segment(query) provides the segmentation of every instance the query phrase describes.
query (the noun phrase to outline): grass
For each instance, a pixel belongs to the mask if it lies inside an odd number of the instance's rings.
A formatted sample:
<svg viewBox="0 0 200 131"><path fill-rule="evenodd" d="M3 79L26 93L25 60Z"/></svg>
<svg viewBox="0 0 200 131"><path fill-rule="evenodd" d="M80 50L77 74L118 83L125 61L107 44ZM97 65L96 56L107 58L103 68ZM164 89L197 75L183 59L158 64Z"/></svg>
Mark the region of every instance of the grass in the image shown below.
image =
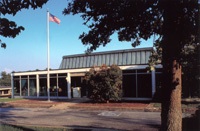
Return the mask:
<svg viewBox="0 0 200 131"><path fill-rule="evenodd" d="M194 103L190 104L192 103L186 104L188 103L182 103L182 108L195 108L199 106L200 106L200 103ZM161 107L161 103L154 103L154 105L152 106L157 107Z"/></svg>
<svg viewBox="0 0 200 131"><path fill-rule="evenodd" d="M19 128L8 125L2 124L0 126L0 131L24 131Z"/></svg>
<svg viewBox="0 0 200 131"><path fill-rule="evenodd" d="M12 125L4 124L0 124L0 131L92 131L89 129L73 129L63 128L47 127L31 126L24 126Z"/></svg>
<svg viewBox="0 0 200 131"><path fill-rule="evenodd" d="M14 98L16 99L8 98L0 98L0 103L9 102L20 100L24 99L22 98Z"/></svg>

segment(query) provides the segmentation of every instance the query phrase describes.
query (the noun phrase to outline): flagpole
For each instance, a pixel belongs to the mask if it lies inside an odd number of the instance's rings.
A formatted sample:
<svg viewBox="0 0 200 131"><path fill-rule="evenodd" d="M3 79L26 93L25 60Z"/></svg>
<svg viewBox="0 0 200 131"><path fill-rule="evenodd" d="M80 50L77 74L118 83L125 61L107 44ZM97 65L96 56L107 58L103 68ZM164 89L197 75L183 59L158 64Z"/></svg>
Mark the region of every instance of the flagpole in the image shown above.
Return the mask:
<svg viewBox="0 0 200 131"><path fill-rule="evenodd" d="M50 57L50 53L49 49L50 51L49 47L50 49L49 38L49 12L47 9L47 87L48 101L50 101L50 81L49 72L50 62L50 58L49 55Z"/></svg>

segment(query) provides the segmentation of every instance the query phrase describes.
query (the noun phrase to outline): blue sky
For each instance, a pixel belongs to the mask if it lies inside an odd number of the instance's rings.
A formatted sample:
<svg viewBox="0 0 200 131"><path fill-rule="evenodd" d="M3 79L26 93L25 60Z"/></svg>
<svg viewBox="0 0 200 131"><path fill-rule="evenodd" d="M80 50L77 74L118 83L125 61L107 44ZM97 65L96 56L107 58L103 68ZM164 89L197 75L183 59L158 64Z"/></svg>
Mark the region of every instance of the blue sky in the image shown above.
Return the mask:
<svg viewBox="0 0 200 131"><path fill-rule="evenodd" d="M59 2L56 0L51 0L44 5L42 9L40 8L33 10L34 9L23 10L19 12L14 16L10 15L2 16L16 22L18 26L22 25L26 29L20 33L15 39L9 38L5 38L0 36L2 41L6 43L7 47L6 49L0 48L0 72L3 71L11 72L12 71L24 71L35 70L37 69L42 70L46 69L47 65L47 30L46 26L47 20L46 14L48 9L50 13L58 17L62 21L59 25L50 21L50 69L58 69L62 59L62 56L67 55L80 54L84 53L87 48L88 47L84 46L78 38L82 32L87 32L88 28L82 24L84 22L78 14L74 16L70 15L65 16L61 13L67 5L68 0L59 0ZM112 50L128 49L133 48L130 42L119 42L116 35L112 35L112 41L106 47L102 47L98 48L95 52L107 51ZM136 48L147 47L152 47L152 38L148 41L143 41L141 45Z"/></svg>

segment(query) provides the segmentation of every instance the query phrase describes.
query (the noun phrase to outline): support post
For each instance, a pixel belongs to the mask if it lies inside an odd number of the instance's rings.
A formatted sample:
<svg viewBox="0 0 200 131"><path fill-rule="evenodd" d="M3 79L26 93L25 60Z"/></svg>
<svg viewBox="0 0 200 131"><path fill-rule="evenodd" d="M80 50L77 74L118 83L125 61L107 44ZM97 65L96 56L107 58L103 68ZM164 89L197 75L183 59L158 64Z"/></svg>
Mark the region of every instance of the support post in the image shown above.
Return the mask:
<svg viewBox="0 0 200 131"><path fill-rule="evenodd" d="M152 98L153 98L156 91L156 81L155 74L155 70L153 70L151 71L152 81Z"/></svg>
<svg viewBox="0 0 200 131"><path fill-rule="evenodd" d="M12 100L14 97L14 84L13 73L11 73L11 91L12 91L11 96Z"/></svg>
<svg viewBox="0 0 200 131"><path fill-rule="evenodd" d="M67 86L68 98L71 99L71 78L70 73L67 73L67 77L66 78L67 82Z"/></svg>
<svg viewBox="0 0 200 131"><path fill-rule="evenodd" d="M21 81L21 77L20 75L19 80L20 84L19 82L20 88L20 98L22 95L22 90Z"/></svg>
<svg viewBox="0 0 200 131"><path fill-rule="evenodd" d="M36 78L36 87L37 95L37 99L39 96L39 75L37 73Z"/></svg>

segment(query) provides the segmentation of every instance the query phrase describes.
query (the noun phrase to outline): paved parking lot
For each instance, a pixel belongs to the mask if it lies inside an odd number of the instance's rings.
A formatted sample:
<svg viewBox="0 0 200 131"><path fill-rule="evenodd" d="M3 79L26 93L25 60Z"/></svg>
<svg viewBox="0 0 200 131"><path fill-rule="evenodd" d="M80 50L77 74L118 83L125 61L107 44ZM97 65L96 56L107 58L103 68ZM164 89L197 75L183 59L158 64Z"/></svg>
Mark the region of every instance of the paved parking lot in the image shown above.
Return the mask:
<svg viewBox="0 0 200 131"><path fill-rule="evenodd" d="M77 109L62 109L64 110L53 108L0 108L0 122L4 122L12 124L25 125L49 126L56 127L63 127L83 129L89 128L93 130L132 130L143 131L147 130L154 131L158 130L158 129L160 125L160 112L149 112L133 111L111 110L113 111L107 110L99 110Z"/></svg>

